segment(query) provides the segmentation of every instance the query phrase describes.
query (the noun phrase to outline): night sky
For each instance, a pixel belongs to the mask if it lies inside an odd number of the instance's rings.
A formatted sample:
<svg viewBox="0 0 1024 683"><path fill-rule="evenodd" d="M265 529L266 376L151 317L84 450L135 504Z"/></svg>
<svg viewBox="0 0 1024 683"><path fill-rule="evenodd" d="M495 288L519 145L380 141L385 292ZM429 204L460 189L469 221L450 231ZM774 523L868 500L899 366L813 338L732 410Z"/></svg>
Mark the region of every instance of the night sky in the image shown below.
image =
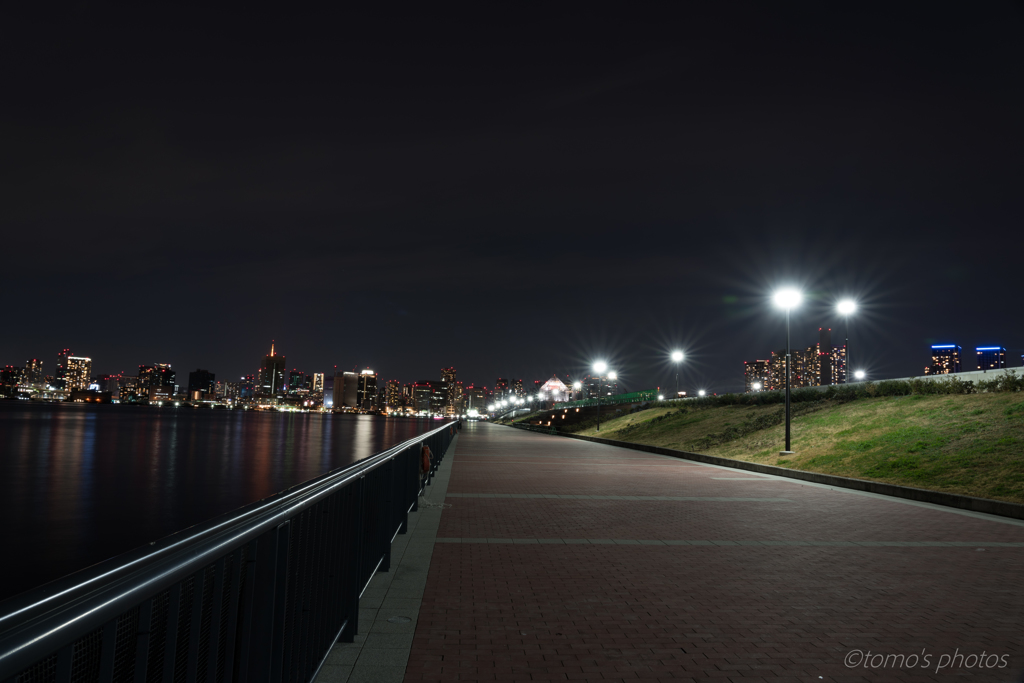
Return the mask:
<svg viewBox="0 0 1024 683"><path fill-rule="evenodd" d="M743 361L766 357L785 343L783 315L769 305L772 289L794 283L809 297L793 318L794 347L816 342L818 326L843 327L833 303L848 294L862 303L851 324L853 366L876 378L922 374L932 344L1005 345L1015 366L1024 350L1020 297L1024 192L1024 12L1019 3L714 5L714 13L597 13L592 7L530 13L513 4L491 6L491 13L405 14L396 6L380 14L242 14L169 3L148 14L88 2L69 12L8 14L3 22L2 195L4 332L0 337L0 365L41 357L50 375L61 347L94 358L94 373L135 372L140 363L171 362L180 375L201 366L228 380L256 370L273 338L289 366L309 372L371 366L386 379L439 379L441 367L455 365L460 380L491 386L497 376L532 380L585 371L591 361L605 358L628 390L671 385L670 350L685 350L684 389L743 390Z"/></svg>

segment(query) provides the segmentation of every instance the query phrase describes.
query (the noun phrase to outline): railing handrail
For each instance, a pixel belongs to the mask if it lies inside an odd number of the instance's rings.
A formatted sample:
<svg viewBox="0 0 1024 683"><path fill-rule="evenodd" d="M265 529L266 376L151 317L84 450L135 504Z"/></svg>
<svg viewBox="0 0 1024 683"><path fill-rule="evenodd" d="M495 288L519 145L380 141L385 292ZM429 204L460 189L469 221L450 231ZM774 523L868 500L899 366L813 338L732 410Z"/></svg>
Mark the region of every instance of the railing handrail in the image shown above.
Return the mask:
<svg viewBox="0 0 1024 683"><path fill-rule="evenodd" d="M141 548L137 548L8 599L0 604L0 667L19 666L17 660L31 657L23 651L41 640L71 629L88 618L90 624L103 615L124 611L126 604L137 604L140 593L157 591L162 586L208 565L223 555L226 546L237 546L266 532L281 521L314 504L338 488L386 463L402 451L454 425L454 420L365 459L331 471L268 497L170 535Z"/></svg>

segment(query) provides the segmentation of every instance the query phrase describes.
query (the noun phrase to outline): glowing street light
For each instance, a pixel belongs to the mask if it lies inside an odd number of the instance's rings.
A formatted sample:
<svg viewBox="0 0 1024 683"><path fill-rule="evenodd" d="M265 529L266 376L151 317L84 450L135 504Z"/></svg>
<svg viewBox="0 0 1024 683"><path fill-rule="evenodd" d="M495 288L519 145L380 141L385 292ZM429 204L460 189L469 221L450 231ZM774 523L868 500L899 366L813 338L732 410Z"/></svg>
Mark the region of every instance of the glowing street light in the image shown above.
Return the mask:
<svg viewBox="0 0 1024 683"><path fill-rule="evenodd" d="M676 378L676 398L680 397L679 396L679 363L683 361L684 355L682 351L676 350L671 353L670 358L676 365L675 380Z"/></svg>
<svg viewBox="0 0 1024 683"><path fill-rule="evenodd" d="M612 380L616 380L617 378L617 373L614 371L612 371L608 373L607 377Z"/></svg>
<svg viewBox="0 0 1024 683"><path fill-rule="evenodd" d="M598 361L593 364L593 369L596 374L603 375L607 370L607 363L602 361Z"/></svg>
<svg viewBox="0 0 1024 683"><path fill-rule="evenodd" d="M752 389L755 391L760 391L762 387L762 383L756 382L752 384Z"/></svg>
<svg viewBox="0 0 1024 683"><path fill-rule="evenodd" d="M858 370L854 372L854 376L856 380L861 381L866 377L866 374L864 370Z"/></svg>
<svg viewBox="0 0 1024 683"><path fill-rule="evenodd" d="M790 311L802 302L802 293L795 289L788 288L777 291L773 298L776 306L786 311L786 370L785 393L785 416L786 420L785 437L785 454L791 454L791 365L792 367L790 328Z"/></svg>
<svg viewBox="0 0 1024 683"><path fill-rule="evenodd" d="M706 395L706 391L702 389L698 391L698 395L701 397L703 397Z"/></svg>
<svg viewBox="0 0 1024 683"><path fill-rule="evenodd" d="M664 395L660 394L658 396L658 400L661 401L665 400L664 399Z"/></svg>
<svg viewBox="0 0 1024 683"><path fill-rule="evenodd" d="M844 378L844 383L848 383L849 379L850 358L849 341L849 317L856 311L857 307L856 302L850 299L843 299L837 305L837 311L845 317L846 338L845 347L845 367L847 371Z"/></svg>

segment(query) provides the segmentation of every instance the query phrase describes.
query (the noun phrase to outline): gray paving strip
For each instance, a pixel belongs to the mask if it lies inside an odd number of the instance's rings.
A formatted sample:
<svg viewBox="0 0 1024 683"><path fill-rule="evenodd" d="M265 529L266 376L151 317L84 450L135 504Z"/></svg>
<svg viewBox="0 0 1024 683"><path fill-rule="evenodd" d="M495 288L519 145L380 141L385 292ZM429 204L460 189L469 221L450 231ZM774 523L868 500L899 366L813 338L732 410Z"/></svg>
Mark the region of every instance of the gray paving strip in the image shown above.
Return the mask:
<svg viewBox="0 0 1024 683"><path fill-rule="evenodd" d="M392 546L391 571L376 573L361 597L359 605L359 632L352 643L336 643L316 678L316 683L400 683L404 679L442 511L440 507L429 507L423 504L444 501L451 472L452 462L458 439L457 435L425 496L420 501L419 512L410 513L407 534L396 536Z"/></svg>
<svg viewBox="0 0 1024 683"><path fill-rule="evenodd" d="M709 479L713 480L730 481L771 481L764 477L709 477Z"/></svg>
<svg viewBox="0 0 1024 683"><path fill-rule="evenodd" d="M637 496L615 495L533 494L479 493L448 493L446 498L482 498L505 499L542 499L565 500L606 500L629 501L672 501L695 502L795 502L790 499L774 497L760 498L756 497L686 496Z"/></svg>
<svg viewBox="0 0 1024 683"><path fill-rule="evenodd" d="M578 545L582 544L599 545L653 545L676 546L749 546L772 547L783 546L816 547L961 547L1024 548L1024 542L958 541L793 541L672 540L650 539L577 539L545 538L464 538L436 537L436 543L467 544L553 544Z"/></svg>

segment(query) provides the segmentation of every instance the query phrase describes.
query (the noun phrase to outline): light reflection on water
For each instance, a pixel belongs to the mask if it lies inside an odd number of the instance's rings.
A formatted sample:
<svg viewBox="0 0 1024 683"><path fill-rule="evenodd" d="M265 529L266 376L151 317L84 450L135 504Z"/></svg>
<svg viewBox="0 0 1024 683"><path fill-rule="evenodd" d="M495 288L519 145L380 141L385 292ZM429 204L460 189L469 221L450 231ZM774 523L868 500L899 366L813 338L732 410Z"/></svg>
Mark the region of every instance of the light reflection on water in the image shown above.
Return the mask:
<svg viewBox="0 0 1024 683"><path fill-rule="evenodd" d="M32 404L0 400L0 519L4 520L5 561L0 564L0 600L242 506L379 452L438 425L427 421L363 416L249 412L70 404Z"/></svg>

